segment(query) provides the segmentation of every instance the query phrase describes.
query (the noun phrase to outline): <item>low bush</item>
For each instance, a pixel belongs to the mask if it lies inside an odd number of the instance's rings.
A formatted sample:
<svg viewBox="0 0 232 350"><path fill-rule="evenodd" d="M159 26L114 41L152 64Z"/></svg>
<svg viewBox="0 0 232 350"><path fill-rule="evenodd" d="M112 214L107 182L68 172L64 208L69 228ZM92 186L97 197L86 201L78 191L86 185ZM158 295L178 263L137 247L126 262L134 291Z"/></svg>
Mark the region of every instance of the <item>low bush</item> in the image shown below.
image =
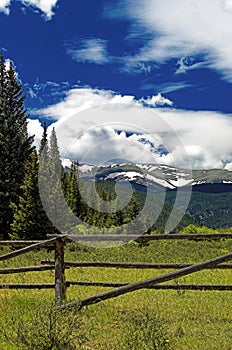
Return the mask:
<svg viewBox="0 0 232 350"><path fill-rule="evenodd" d="M71 350L80 349L82 345L86 340L83 329L81 329L81 314L74 309L70 310L58 310L53 304L46 302L29 301L26 303L23 301L18 300L10 301L8 300L4 307L0 303L2 310L0 310L4 318L1 322L0 332L7 345L14 345L17 349L40 350Z"/></svg>

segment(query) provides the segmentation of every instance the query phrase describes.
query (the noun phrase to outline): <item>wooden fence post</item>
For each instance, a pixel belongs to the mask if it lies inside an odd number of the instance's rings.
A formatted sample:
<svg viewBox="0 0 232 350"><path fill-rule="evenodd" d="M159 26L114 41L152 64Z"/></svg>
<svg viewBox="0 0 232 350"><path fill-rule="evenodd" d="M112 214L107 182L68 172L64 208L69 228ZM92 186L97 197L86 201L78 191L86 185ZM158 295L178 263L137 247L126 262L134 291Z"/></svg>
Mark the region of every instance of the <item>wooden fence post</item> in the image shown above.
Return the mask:
<svg viewBox="0 0 232 350"><path fill-rule="evenodd" d="M64 243L63 239L58 237L55 242L55 301L57 306L60 306L62 303L62 301L66 300L66 282L65 273L64 252Z"/></svg>

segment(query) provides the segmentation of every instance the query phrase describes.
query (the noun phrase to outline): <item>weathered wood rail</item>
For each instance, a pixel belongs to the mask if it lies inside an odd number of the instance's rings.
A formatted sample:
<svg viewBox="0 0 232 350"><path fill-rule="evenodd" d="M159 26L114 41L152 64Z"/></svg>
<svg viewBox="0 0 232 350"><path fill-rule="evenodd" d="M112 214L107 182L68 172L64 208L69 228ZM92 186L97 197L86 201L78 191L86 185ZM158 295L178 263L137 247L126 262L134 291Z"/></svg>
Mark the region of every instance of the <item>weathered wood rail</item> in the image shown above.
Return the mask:
<svg viewBox="0 0 232 350"><path fill-rule="evenodd" d="M92 267L113 268L135 269L178 269L186 267L192 266L192 264L178 264L172 263L166 264L144 263L132 263L110 262L75 262L65 261L65 268L76 267ZM218 264L220 265L212 266L210 266L206 269L230 269L232 268L232 264ZM42 259L41 264L47 264L54 265L54 260L43 260Z"/></svg>
<svg viewBox="0 0 232 350"><path fill-rule="evenodd" d="M131 234L129 235L91 235L70 235L62 236L67 240L72 240L78 242L97 242L102 241L109 242L107 241L123 242L127 242L131 241L140 240L144 242L148 241L167 240L175 240L179 239L184 240L204 240L211 239L209 240L228 239L232 239L232 233L209 233L205 234L162 234L146 235L140 236ZM57 237L57 235L48 235L49 238L53 238Z"/></svg>
<svg viewBox="0 0 232 350"><path fill-rule="evenodd" d="M94 235L78 236L52 235L49 240L39 241L0 241L0 246L6 246L21 247L20 249L4 254L0 256L0 261L7 260L36 249L45 248L51 248L55 250L54 260L41 260L42 266L37 266L10 268L0 268L0 274L9 274L35 271L39 272L49 270L54 270L54 283L40 284L0 284L0 289L6 288L11 289L54 289L56 304L59 307L67 307L78 306L79 309L87 305L95 304L108 299L143 288L151 289L178 290L232 291L232 285L182 284L162 284L165 282L206 269L232 269L232 264L226 264L225 262L232 260L232 252L197 264L160 264L146 263L98 262L75 262L65 261L64 256L65 245L67 241L74 240L80 243L88 241L94 242L105 241L119 241L126 242L138 239L138 236L131 235L129 236L118 235L106 236ZM136 282L120 282L122 283L106 282L76 281L66 281L65 273L65 269L74 267L112 268L139 269L174 269L174 272L165 273L157 277L142 281ZM217 234L161 234L139 237L139 240L142 241L188 239L189 240L205 240L232 239L232 234L228 233L219 233ZM84 286L99 286L103 287L114 288L109 291L69 303L63 304L67 297L67 288L73 285Z"/></svg>
<svg viewBox="0 0 232 350"><path fill-rule="evenodd" d="M228 261L232 259L232 253L229 253L216 258L205 261L201 263L192 265L173 272L168 273L157 277L146 280L141 281L128 284L118 287L107 292L102 293L76 301L68 303L60 307L66 307L70 307L74 306L80 309L85 306L98 303L104 300L110 299L130 292L145 288L153 287L155 285L165 282L187 275L200 271L207 268L211 266L215 266L223 262ZM192 289L189 285L187 288ZM227 288L230 288L229 284ZM196 286L196 288L200 286Z"/></svg>
<svg viewBox="0 0 232 350"><path fill-rule="evenodd" d="M66 299L66 290L64 258L64 254L65 236L60 236L58 237L54 237L50 239L41 241L0 241L0 246L23 247L17 250L1 255L0 257L0 261L4 261L21 255L36 249L43 248L53 248L55 251L55 258L53 266L49 265L45 266L17 267L19 268L0 268L0 274L8 274L26 272L36 271L55 270L55 279L54 284L0 284L0 289L51 289L55 289L55 298L57 306L61 305L62 301Z"/></svg>

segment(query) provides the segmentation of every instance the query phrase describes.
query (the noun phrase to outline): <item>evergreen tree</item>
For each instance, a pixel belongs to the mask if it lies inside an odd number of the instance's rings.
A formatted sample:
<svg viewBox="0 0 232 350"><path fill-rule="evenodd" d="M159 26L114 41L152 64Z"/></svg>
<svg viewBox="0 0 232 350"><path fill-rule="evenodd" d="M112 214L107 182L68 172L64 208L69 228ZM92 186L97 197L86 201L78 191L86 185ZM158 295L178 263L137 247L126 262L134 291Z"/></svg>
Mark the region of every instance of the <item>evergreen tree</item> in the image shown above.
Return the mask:
<svg viewBox="0 0 232 350"><path fill-rule="evenodd" d="M65 222L66 204L63 192L62 183L63 172L64 172L60 158L59 150L57 140L55 129L53 128L50 139L48 150L47 150L45 141L45 147L41 153L40 157L39 178L39 188L42 201L43 205L48 216L51 221L56 229L56 233L60 233L63 227ZM44 130L44 139L46 133Z"/></svg>
<svg viewBox="0 0 232 350"><path fill-rule="evenodd" d="M97 202L96 194L94 188L94 183L90 182L86 182L82 181L82 182L78 181L78 185L82 187L81 190L85 195L85 198L80 200L80 209L79 216L81 220L85 223L95 226L98 219L96 210L93 209L96 208Z"/></svg>
<svg viewBox="0 0 232 350"><path fill-rule="evenodd" d="M19 199L18 206L14 206L14 218L12 226L12 238L21 239L45 239L47 234L54 233L54 229L46 214L42 205L39 193L38 184L38 161L36 152L34 151L31 155L29 160L26 164L25 169L25 175L23 185L21 186L22 194Z"/></svg>
<svg viewBox="0 0 232 350"><path fill-rule="evenodd" d="M43 132L42 138L40 143L39 154L39 160L42 160L46 162L48 161L48 148L47 131L47 126L46 121L44 121Z"/></svg>
<svg viewBox="0 0 232 350"><path fill-rule="evenodd" d="M24 97L22 94L22 87L18 80L12 64L11 62L8 70L7 71L4 58L2 55L0 58L0 236L6 239L9 237L10 226L13 220L13 216L12 203L17 205L21 191L21 187L25 171L25 163L29 158L32 152L32 147L33 137L28 137L27 130L27 114L24 105Z"/></svg>
<svg viewBox="0 0 232 350"><path fill-rule="evenodd" d="M137 234L142 235L144 232L145 228L145 224L144 219L143 217L139 218L139 215L142 209L139 203L137 195L135 190L133 190L132 196L130 202L125 209L125 221L128 225L129 229L129 233Z"/></svg>
<svg viewBox="0 0 232 350"><path fill-rule="evenodd" d="M57 138L54 126L51 133L50 141L50 145L48 153L49 155L50 170L52 171L53 175L56 175L58 171L59 173L60 171L62 166L61 163L60 156L57 139Z"/></svg>
<svg viewBox="0 0 232 350"><path fill-rule="evenodd" d="M66 184L66 199L68 204L70 208L73 212L75 214L79 217L81 213L81 197L78 184L78 168L79 164L77 162L73 162L71 166L71 170L69 176L67 177ZM63 188L64 186L65 180L64 182L63 180Z"/></svg>

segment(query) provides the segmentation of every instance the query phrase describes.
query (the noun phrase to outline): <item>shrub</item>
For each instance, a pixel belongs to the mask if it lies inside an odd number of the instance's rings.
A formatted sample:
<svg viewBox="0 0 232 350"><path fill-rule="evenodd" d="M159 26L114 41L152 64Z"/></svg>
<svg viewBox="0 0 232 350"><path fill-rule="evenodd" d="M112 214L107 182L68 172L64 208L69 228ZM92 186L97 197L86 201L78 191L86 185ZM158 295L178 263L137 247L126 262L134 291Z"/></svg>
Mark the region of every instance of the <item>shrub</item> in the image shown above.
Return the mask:
<svg viewBox="0 0 232 350"><path fill-rule="evenodd" d="M125 319L124 323L126 328L120 341L118 348L122 350L138 350L136 349L145 350L167 350L171 349L169 338L163 322L162 321L159 315L154 313L155 312L146 308L142 310L138 310L128 313L124 315Z"/></svg>
<svg viewBox="0 0 232 350"><path fill-rule="evenodd" d="M8 305L1 325L0 332L7 344L17 346L17 349L40 350L69 350L80 349L80 347L86 340L80 329L81 325L80 314L75 309L69 310L64 309L60 310L56 308L51 304L40 302L33 302L21 303L18 301L13 301Z"/></svg>
<svg viewBox="0 0 232 350"><path fill-rule="evenodd" d="M218 231L215 231L215 230L208 227L204 226L199 227L192 224L191 224L187 226L179 233L184 234L201 234L214 233Z"/></svg>

